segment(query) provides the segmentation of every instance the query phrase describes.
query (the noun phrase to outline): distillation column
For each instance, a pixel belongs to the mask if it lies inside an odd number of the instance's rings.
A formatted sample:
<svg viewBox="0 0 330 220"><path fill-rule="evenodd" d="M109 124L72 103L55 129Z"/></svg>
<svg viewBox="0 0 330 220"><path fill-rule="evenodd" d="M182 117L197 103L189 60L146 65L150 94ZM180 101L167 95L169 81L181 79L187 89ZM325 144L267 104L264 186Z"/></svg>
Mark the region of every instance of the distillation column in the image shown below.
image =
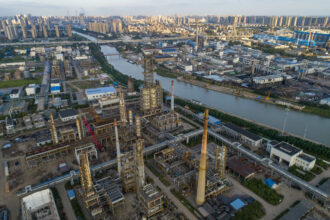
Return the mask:
<svg viewBox="0 0 330 220"><path fill-rule="evenodd" d="M144 167L143 148L143 140L141 137L141 123L140 116L136 116L136 134L138 138L137 140L135 154L135 159L137 171L136 173L137 175L137 191L141 189L145 184L145 176Z"/></svg>
<svg viewBox="0 0 330 220"><path fill-rule="evenodd" d="M208 119L208 109L205 109L204 118L204 129L203 133L202 144L201 153L199 170L198 181L197 189L196 202L198 205L202 205L205 201L205 194L206 174L206 170L207 150L207 139Z"/></svg>
<svg viewBox="0 0 330 220"><path fill-rule="evenodd" d="M118 130L117 125L117 121L115 118L114 122L115 132L116 145L117 157L117 169L119 177L121 176L121 157L120 146L119 141Z"/></svg>

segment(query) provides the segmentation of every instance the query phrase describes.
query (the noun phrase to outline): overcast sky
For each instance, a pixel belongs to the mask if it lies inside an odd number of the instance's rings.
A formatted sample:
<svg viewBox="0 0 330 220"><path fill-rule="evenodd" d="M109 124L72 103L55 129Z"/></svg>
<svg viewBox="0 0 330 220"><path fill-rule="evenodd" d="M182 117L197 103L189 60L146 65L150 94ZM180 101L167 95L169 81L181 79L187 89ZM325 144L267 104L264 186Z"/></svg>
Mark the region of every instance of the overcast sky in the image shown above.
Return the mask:
<svg viewBox="0 0 330 220"><path fill-rule="evenodd" d="M25 14L29 13L33 15L76 15L83 11L88 15L103 15L107 16L118 15L208 15L227 15L231 14L254 15L293 15L316 16L330 16L330 0L0 0L0 16L5 16L19 14Z"/></svg>

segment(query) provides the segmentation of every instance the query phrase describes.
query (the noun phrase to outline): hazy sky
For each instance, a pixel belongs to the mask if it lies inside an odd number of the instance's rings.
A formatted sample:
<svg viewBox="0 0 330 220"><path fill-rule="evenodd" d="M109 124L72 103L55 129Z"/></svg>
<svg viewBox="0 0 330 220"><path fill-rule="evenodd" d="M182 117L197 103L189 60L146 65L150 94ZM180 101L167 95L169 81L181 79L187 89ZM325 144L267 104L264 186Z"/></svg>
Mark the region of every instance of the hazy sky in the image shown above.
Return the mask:
<svg viewBox="0 0 330 220"><path fill-rule="evenodd" d="M216 15L240 14L247 15L299 15L330 16L330 0L0 0L0 16L31 13L33 15L76 15L83 10L86 15L166 15L205 15L209 14Z"/></svg>

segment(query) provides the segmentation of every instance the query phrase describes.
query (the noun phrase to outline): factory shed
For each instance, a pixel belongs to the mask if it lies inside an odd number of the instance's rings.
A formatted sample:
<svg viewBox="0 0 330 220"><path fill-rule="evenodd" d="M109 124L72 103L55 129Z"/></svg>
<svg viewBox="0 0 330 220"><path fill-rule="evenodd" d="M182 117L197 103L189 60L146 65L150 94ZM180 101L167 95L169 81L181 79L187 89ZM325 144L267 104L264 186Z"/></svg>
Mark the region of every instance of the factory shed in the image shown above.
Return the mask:
<svg viewBox="0 0 330 220"><path fill-rule="evenodd" d="M237 199L230 203L230 206L236 211L237 211L242 208L246 205L241 199L237 198Z"/></svg>
<svg viewBox="0 0 330 220"><path fill-rule="evenodd" d="M251 167L248 164L242 163L242 161L238 159L232 159L227 162L227 167L233 172L237 174L243 178L246 179L250 178L255 175L256 171Z"/></svg>
<svg viewBox="0 0 330 220"><path fill-rule="evenodd" d="M314 208L314 204L311 202L305 199L306 200L303 200L298 204L292 208L291 208L289 212L288 212L278 220L286 220L301 219Z"/></svg>

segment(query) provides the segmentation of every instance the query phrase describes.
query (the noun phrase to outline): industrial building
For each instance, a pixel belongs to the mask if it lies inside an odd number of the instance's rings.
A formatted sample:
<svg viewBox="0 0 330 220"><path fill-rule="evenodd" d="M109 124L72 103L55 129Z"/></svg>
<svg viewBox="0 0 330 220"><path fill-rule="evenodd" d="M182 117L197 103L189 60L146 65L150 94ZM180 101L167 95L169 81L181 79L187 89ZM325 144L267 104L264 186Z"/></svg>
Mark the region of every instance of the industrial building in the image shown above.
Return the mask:
<svg viewBox="0 0 330 220"><path fill-rule="evenodd" d="M54 80L56 79L52 80L51 81L50 86L50 90L52 94L60 93L61 91L61 83L59 79Z"/></svg>
<svg viewBox="0 0 330 220"><path fill-rule="evenodd" d="M50 189L44 189L44 190L33 193L27 196L22 198L21 202L22 218L24 220L35 220L33 219L42 220L60 220L60 219L54 198Z"/></svg>
<svg viewBox="0 0 330 220"><path fill-rule="evenodd" d="M270 158L275 160L281 163L285 164L289 167L295 165L300 167L304 170L310 171L314 166L316 161L316 158L306 154L300 149L297 148L287 143L283 142L276 144L270 148Z"/></svg>
<svg viewBox="0 0 330 220"><path fill-rule="evenodd" d="M64 122L76 119L78 116L78 111L74 109L64 109L66 110L61 110L59 113L60 120L63 122Z"/></svg>
<svg viewBox="0 0 330 220"><path fill-rule="evenodd" d="M153 63L152 57L149 55L145 55L144 58L144 85L140 89L141 96L140 100L141 104L140 105L141 111L145 117L149 117L158 114L162 112L163 100L163 90L158 80L156 83L154 82Z"/></svg>
<svg viewBox="0 0 330 220"><path fill-rule="evenodd" d="M262 142L262 138L259 136L250 132L235 125L231 123L226 123L221 127L223 128L223 132L231 136L235 139L240 140L242 143L247 145L251 147L258 147L260 146Z"/></svg>
<svg viewBox="0 0 330 220"><path fill-rule="evenodd" d="M88 89L85 90L85 94L89 102L90 101L100 99L104 97L109 97L118 95L116 90L113 86L109 86L107 87L102 87L98 88Z"/></svg>

